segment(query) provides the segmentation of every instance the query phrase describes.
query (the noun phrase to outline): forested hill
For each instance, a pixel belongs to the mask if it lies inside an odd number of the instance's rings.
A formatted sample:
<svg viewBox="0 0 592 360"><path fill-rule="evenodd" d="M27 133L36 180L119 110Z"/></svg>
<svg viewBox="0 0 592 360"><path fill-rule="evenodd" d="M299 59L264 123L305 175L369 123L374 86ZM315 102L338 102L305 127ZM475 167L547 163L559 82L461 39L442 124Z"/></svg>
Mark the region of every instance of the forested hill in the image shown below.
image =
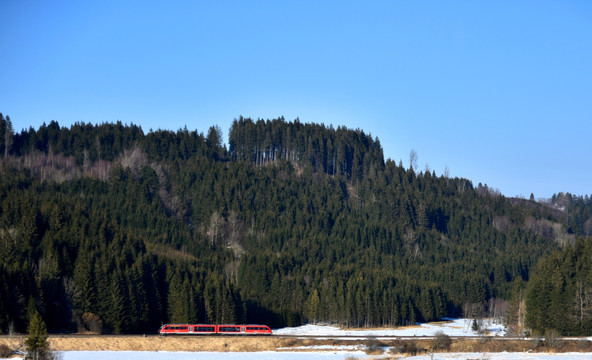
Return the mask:
<svg viewBox="0 0 592 360"><path fill-rule="evenodd" d="M564 210L530 201L508 199L482 185L474 187L471 181L407 169L389 159L385 161L379 140L361 131L279 119L267 121L238 118L232 125L226 150L219 127L213 125L206 135L190 130L144 132L139 126L118 123L95 125L79 123L65 129L55 122L15 134L8 117L0 116L0 331L25 331L28 318L35 308L41 313L50 331L155 332L162 323L189 322L220 323L250 322L281 326L321 321L351 326L395 325L456 315L467 309L493 310L495 305L510 299L515 285L527 281L538 258L573 240L586 219L568 225Z"/></svg>

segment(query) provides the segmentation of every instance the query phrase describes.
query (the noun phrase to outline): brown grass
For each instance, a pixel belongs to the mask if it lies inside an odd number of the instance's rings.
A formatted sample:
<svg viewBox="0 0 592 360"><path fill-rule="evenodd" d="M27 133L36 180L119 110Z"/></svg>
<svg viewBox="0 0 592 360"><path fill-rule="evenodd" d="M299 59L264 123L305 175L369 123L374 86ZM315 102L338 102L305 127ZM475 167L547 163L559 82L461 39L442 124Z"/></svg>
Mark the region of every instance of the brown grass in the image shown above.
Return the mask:
<svg viewBox="0 0 592 360"><path fill-rule="evenodd" d="M236 352L269 351L277 348L281 340L273 337L233 337L217 336L213 337L171 336L166 337L156 336L112 336L108 335L86 336L66 336L50 335L49 340L51 349L58 351L187 351L191 352L198 351L223 351ZM0 338L0 344L5 344L11 346L8 338ZM18 342L13 339L12 343Z"/></svg>
<svg viewBox="0 0 592 360"><path fill-rule="evenodd" d="M562 341L559 346L552 348L534 340L507 340L483 338L476 340L454 340L449 350L451 352L512 352L525 352L529 351L538 352L588 352L592 351L592 342L588 341Z"/></svg>

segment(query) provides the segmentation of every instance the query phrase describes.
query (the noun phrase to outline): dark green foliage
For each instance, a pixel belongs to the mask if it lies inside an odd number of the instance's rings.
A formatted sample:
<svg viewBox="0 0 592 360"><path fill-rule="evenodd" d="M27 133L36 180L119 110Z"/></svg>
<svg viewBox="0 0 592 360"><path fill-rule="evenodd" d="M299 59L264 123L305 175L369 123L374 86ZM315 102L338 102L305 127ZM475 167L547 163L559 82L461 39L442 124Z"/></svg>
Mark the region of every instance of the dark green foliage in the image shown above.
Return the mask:
<svg viewBox="0 0 592 360"><path fill-rule="evenodd" d="M384 161L380 142L362 131L275 120L268 121L239 118L230 129L228 152L222 145L220 128L213 126L206 136L195 131L151 131L146 134L138 126L117 124L76 124L67 130L55 122L14 135L8 158L0 161L0 331L5 331L12 320L19 332L27 328L27 299L33 298L50 331L85 331L121 333L153 332L165 322L256 322L273 326L298 325L306 321L324 321L350 326L390 326L459 315L465 304L485 305L490 298L510 298L514 279L529 279L530 269L540 256L558 248L550 227L561 227L565 219L550 208L527 201L511 201L479 184L476 188L466 179L438 177L433 173L408 170L390 160Z"/></svg>
<svg viewBox="0 0 592 360"><path fill-rule="evenodd" d="M573 246L569 245L562 250L541 259L533 272L533 276L528 285L528 291L526 297L526 325L538 333L542 334L552 330L564 335L589 335L592 331L592 264L590 260L592 256L592 239L578 239Z"/></svg>
<svg viewBox="0 0 592 360"><path fill-rule="evenodd" d="M9 116L4 117L2 113L0 113L0 148L2 152L2 156L6 159L9 155L11 151L14 140L14 130L12 126L12 123Z"/></svg>
<svg viewBox="0 0 592 360"><path fill-rule="evenodd" d="M592 199L588 195L582 196L578 196L568 193L554 194L549 203L556 208L562 210L566 219L568 233L581 234L587 236L592 236Z"/></svg>
<svg viewBox="0 0 592 360"><path fill-rule="evenodd" d="M342 176L355 183L370 175L375 175L384 168L382 148L378 140L360 130L353 131L340 127L336 130L318 124L304 125L297 119L292 123L285 122L283 118L265 121L261 120L255 121L241 117L233 122L229 137L230 154L233 160L246 161L259 166L282 161L287 161L311 167L312 171L325 174Z"/></svg>

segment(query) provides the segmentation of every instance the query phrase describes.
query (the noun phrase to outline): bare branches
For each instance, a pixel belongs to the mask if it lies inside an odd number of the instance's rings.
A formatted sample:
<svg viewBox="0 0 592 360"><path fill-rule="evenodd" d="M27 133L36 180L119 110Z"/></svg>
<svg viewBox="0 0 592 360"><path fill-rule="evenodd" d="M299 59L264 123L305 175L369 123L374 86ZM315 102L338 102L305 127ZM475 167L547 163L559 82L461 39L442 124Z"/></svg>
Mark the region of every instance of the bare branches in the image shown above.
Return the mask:
<svg viewBox="0 0 592 360"><path fill-rule="evenodd" d="M418 157L417 153L413 148L410 152L409 157L409 169L415 171L416 171L417 167Z"/></svg>

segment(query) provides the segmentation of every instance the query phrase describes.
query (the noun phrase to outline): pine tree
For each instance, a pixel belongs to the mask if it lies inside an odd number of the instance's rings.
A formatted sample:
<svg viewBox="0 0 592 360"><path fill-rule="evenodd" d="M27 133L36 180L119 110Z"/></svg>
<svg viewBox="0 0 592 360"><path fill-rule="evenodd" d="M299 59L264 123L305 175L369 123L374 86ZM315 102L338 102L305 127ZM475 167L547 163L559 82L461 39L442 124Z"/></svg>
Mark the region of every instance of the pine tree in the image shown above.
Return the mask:
<svg viewBox="0 0 592 360"><path fill-rule="evenodd" d="M38 360L53 359L54 357L49 348L49 345L46 326L38 311L35 310L30 320L28 329L29 337L24 341L27 348L27 352L26 359Z"/></svg>
<svg viewBox="0 0 592 360"><path fill-rule="evenodd" d="M223 137L221 128L217 125L213 126L211 126L208 132L206 140L208 144L214 148L220 148L222 145L222 139Z"/></svg>
<svg viewBox="0 0 592 360"><path fill-rule="evenodd" d="M477 319L473 319L472 326L471 324L471 329L475 332L479 332L480 328L479 324L477 323Z"/></svg>
<svg viewBox="0 0 592 360"><path fill-rule="evenodd" d="M13 131L12 123L9 116L6 116L5 120L4 118L4 130L3 136L4 154L4 155L5 160L8 156L8 154L12 147L13 143L14 129ZM0 121L2 120L1 113L0 115Z"/></svg>
<svg viewBox="0 0 592 360"><path fill-rule="evenodd" d="M168 292L168 317L170 322L177 323L184 323L188 321L188 309L186 288L184 288L181 275L176 271L171 277Z"/></svg>
<svg viewBox="0 0 592 360"><path fill-rule="evenodd" d="M319 318L319 310L320 298L317 289L314 289L312 293L310 295L308 299L306 304L307 316L310 322L314 323L313 324L317 322Z"/></svg>
<svg viewBox="0 0 592 360"><path fill-rule="evenodd" d="M124 295L125 291L122 287L123 283L121 275L118 271L112 273L107 291L108 296L105 300L109 306L106 309L105 318L106 322L115 334L120 334L126 324L125 301L126 301Z"/></svg>

